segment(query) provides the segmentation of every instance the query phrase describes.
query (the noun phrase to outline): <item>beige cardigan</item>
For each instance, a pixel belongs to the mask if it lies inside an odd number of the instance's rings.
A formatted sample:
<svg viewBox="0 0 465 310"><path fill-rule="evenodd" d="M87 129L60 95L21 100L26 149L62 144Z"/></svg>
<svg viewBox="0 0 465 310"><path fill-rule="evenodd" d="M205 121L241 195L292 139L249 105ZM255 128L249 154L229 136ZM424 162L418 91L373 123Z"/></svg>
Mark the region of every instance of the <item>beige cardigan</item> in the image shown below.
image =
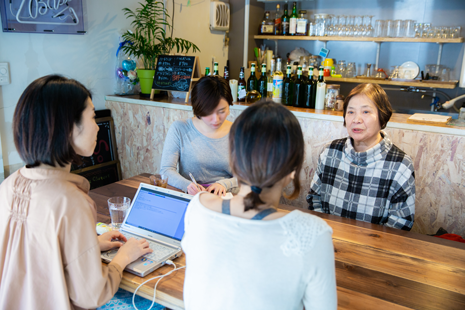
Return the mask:
<svg viewBox="0 0 465 310"><path fill-rule="evenodd" d="M89 183L85 178L57 169L30 169L23 167L0 184L0 309L66 309L95 308L104 304L110 300L117 290L122 276L122 268L116 264L102 265L100 258L100 250L95 228L96 218L96 204L88 195Z"/></svg>

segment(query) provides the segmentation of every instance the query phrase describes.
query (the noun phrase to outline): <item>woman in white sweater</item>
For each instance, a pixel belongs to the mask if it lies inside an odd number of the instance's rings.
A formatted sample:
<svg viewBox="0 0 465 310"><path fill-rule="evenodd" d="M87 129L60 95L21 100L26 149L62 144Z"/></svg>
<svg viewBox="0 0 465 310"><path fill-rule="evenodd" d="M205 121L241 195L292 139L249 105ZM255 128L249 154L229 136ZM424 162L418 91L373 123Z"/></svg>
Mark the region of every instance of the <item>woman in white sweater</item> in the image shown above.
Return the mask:
<svg viewBox="0 0 465 310"><path fill-rule="evenodd" d="M253 105L242 112L231 128L229 140L231 170L241 186L239 193L232 200L224 200L217 196L203 192L196 195L190 203L185 218L185 233L182 243L187 265L184 287L184 302L187 309L303 309L336 309L337 303L334 256L330 227L320 218L297 210L287 213L277 210L284 189L291 181L295 190L288 198L296 198L301 190L299 177L304 157L304 145L302 132L296 117L284 107L267 100Z"/></svg>

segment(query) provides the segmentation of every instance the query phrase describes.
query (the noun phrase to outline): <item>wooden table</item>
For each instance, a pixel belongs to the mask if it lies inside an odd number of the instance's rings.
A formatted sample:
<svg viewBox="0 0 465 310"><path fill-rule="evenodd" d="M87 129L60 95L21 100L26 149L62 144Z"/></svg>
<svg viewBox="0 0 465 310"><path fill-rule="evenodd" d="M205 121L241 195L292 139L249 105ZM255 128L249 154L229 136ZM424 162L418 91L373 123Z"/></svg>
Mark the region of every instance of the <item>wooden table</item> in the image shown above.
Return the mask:
<svg viewBox="0 0 465 310"><path fill-rule="evenodd" d="M338 309L442 309L465 309L465 244L400 230L301 209L301 210L321 217L332 227L338 290ZM134 197L140 182L149 183L148 174L141 175L93 190L89 193L98 205L98 221L109 223L110 219L107 204L108 197L119 196ZM173 309L184 309L183 294L184 270L179 270L161 281L157 288L157 302ZM154 276L172 271L173 266L165 266L143 278L124 272L120 288L133 292L139 284ZM138 295L149 299L153 297L154 280L146 284L138 291ZM176 265L185 265L185 255L175 260ZM293 210L293 207L281 206L282 211L288 212Z"/></svg>

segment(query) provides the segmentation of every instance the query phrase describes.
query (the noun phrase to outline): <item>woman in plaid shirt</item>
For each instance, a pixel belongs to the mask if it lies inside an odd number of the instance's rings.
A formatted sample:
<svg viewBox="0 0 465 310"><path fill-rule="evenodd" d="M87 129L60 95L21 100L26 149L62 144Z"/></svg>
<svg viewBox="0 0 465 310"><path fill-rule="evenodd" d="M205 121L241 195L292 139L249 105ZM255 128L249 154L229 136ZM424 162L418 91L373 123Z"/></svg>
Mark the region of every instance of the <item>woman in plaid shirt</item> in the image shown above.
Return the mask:
<svg viewBox="0 0 465 310"><path fill-rule="evenodd" d="M409 156L393 144L385 132L383 131L392 114L392 107L385 92L378 84L361 84L352 90L344 102L344 124L347 128L349 137L332 141L324 150L319 158L318 164L307 199L309 210L312 210L410 231L413 225L415 209L415 185L413 161Z"/></svg>

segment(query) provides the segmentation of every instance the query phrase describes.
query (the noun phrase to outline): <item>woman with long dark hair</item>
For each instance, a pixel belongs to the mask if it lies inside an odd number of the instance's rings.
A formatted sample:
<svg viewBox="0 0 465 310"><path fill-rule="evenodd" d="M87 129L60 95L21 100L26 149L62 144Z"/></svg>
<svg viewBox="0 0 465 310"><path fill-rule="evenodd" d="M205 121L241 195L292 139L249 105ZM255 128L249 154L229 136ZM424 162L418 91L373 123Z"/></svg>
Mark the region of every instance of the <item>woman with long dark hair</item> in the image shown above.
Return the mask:
<svg viewBox="0 0 465 310"><path fill-rule="evenodd" d="M182 246L186 256L186 276L184 286L184 302L187 309L303 309L337 309L334 255L330 228L321 218L295 210L287 214L277 209L285 187L292 182L294 189L289 198L297 197L300 190L300 174L304 157L304 144L302 130L295 116L284 107L273 102L265 101L253 105L244 110L235 121L230 131L229 142L231 169L240 186L239 193L229 201L208 193L197 194L191 201L185 216L185 233Z"/></svg>

